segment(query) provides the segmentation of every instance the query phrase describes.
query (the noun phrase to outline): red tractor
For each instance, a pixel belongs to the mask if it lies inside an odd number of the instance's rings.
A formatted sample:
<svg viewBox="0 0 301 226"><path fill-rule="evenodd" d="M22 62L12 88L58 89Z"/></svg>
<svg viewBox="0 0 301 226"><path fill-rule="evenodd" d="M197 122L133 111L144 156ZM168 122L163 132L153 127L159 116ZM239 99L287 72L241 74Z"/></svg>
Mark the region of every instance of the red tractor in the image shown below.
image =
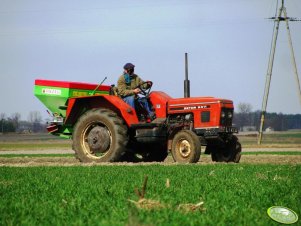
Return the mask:
<svg viewBox="0 0 301 226"><path fill-rule="evenodd" d="M201 147L205 147L205 154L211 154L213 161L222 162L239 162L241 154L241 146L237 138L234 134L238 132L232 125L234 107L231 100L209 97L173 98L161 91L154 91L150 92L151 88L145 90L139 87L156 114L156 119L150 122L144 120L146 111L138 105L135 111L119 97L114 94L114 86L109 86L83 83L40 80L35 80L35 94L47 107L52 112L53 120L48 127L48 131L53 134L72 139L73 143L72 147L78 159L83 162L148 161L164 161L170 151L174 161L181 163L194 163L199 161L201 153Z"/></svg>

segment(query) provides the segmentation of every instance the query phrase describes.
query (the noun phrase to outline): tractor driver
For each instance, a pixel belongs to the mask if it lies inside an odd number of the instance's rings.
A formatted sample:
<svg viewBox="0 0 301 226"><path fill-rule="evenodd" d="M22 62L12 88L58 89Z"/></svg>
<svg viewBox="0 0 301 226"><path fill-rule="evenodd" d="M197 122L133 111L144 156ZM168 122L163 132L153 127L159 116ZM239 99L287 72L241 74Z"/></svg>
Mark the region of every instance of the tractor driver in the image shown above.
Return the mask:
<svg viewBox="0 0 301 226"><path fill-rule="evenodd" d="M148 81L144 84L143 85L144 82L138 75L134 74L134 67L136 66L131 63L126 63L123 68L124 68L124 72L123 73L119 78L117 84L118 93L125 102L135 109L135 99L144 107L148 114L149 118L151 121L155 118L155 114L154 113L150 108L149 104L146 98L142 98L138 97L138 94L142 91L137 87L143 83L142 88L146 89L150 87L152 83Z"/></svg>

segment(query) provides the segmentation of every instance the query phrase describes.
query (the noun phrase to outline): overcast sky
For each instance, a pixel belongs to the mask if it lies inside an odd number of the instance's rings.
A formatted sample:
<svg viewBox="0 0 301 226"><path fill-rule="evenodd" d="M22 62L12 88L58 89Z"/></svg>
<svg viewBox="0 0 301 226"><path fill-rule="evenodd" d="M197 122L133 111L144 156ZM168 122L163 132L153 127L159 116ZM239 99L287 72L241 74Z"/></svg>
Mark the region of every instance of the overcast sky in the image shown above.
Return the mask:
<svg viewBox="0 0 301 226"><path fill-rule="evenodd" d="M184 62L185 51L189 54L189 78L191 82L191 96L212 96L232 99L236 105L241 102L251 104L254 110L260 110L262 102L273 28L273 21L264 19L275 15L276 0L184 0L131 0L117 1L89 0L0 0L0 113L4 112L8 116L16 112L21 113L23 119L27 119L29 111L41 111L43 118L47 117L46 109L33 94L34 79L58 80L97 83L108 77L106 84L116 83L125 63L130 62L136 65L136 73L146 80L152 80L154 84L153 89L164 91L175 98L183 96ZM301 109L291 61L286 30L282 21L279 34L268 106L268 112L301 113ZM300 78L301 68L301 22L291 22L290 26L297 64ZM288 16L301 18L301 0L285 0Z"/></svg>

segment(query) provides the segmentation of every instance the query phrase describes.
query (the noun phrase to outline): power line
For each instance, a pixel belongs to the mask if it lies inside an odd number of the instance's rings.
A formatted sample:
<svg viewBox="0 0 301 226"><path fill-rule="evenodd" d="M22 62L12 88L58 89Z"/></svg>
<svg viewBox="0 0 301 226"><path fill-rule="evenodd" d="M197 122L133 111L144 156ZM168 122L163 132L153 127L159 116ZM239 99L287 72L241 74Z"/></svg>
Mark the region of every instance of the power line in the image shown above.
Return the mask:
<svg viewBox="0 0 301 226"><path fill-rule="evenodd" d="M277 14L278 4L278 0L277 0L277 4L276 13L274 17L268 18L274 20L274 25L272 42L270 52L269 62L268 67L266 79L264 95L262 105L261 121L260 126L258 141L258 144L261 144L264 123L266 111L268 99L271 80L274 60L275 53L279 27L281 21L285 21L286 22L286 26L289 43L289 48L290 46L292 65L293 65L296 82L300 104L301 106L301 91L299 79L296 62L294 52L291 36L289 26L289 21L299 21L299 19L295 18L288 17L286 9L284 5L284 0L282 0L282 2L281 6L279 9L278 17Z"/></svg>

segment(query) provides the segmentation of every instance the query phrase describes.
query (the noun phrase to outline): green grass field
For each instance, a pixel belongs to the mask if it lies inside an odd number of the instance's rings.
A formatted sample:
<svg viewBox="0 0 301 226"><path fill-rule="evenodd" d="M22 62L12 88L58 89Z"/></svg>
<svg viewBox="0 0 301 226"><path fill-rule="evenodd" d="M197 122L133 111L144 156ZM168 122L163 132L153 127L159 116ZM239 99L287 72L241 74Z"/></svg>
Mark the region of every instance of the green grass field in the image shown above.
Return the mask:
<svg viewBox="0 0 301 226"><path fill-rule="evenodd" d="M231 164L197 165L192 164L167 166L161 165L110 166L70 167L0 167L0 225L279 225L267 216L266 212L269 207L275 205L280 205L288 207L294 210L300 215L301 211L301 165L259 165ZM129 199L137 201L139 197L134 193L134 188L141 188L145 175L149 175L145 198L158 201L161 207L157 204L148 209L136 207ZM194 211L184 211L178 207L190 203L195 204L201 201L205 203ZM170 187L166 187L167 178L170 182Z"/></svg>
<svg viewBox="0 0 301 226"><path fill-rule="evenodd" d="M271 164L249 164L201 164L179 165L175 164L161 165L141 165L135 164L125 165L113 164L93 166L77 165L65 167L61 166L47 166L23 167L22 162L15 167L5 166L5 162L11 161L3 161L0 170L0 225L279 225L267 216L266 212L269 207L276 205L285 206L294 210L300 217L301 211L301 164ZM255 147L255 151L241 153L246 156L255 155L264 155L268 159L267 155L300 156L301 138L301 132L297 133L286 132L265 135L262 147L279 147L279 151L257 151L257 135L238 136L243 147ZM0 150L20 150L71 149L71 141L59 138L46 134L30 134L22 135L10 134L0 136ZM0 156L4 159L18 157L29 162L31 158L44 157L53 157L52 162L63 157L74 158L74 154L6 154ZM140 208L128 200L138 201L138 197L135 192L135 188L141 188L145 175L149 175L145 198L147 203L152 205L148 208ZM197 210L189 211L183 208L189 205ZM291 147L290 151L281 151L281 147ZM166 180L170 180L170 187L166 187ZM201 155L203 160L211 156ZM192 206L204 202L200 207ZM301 220L293 225L301 225Z"/></svg>

